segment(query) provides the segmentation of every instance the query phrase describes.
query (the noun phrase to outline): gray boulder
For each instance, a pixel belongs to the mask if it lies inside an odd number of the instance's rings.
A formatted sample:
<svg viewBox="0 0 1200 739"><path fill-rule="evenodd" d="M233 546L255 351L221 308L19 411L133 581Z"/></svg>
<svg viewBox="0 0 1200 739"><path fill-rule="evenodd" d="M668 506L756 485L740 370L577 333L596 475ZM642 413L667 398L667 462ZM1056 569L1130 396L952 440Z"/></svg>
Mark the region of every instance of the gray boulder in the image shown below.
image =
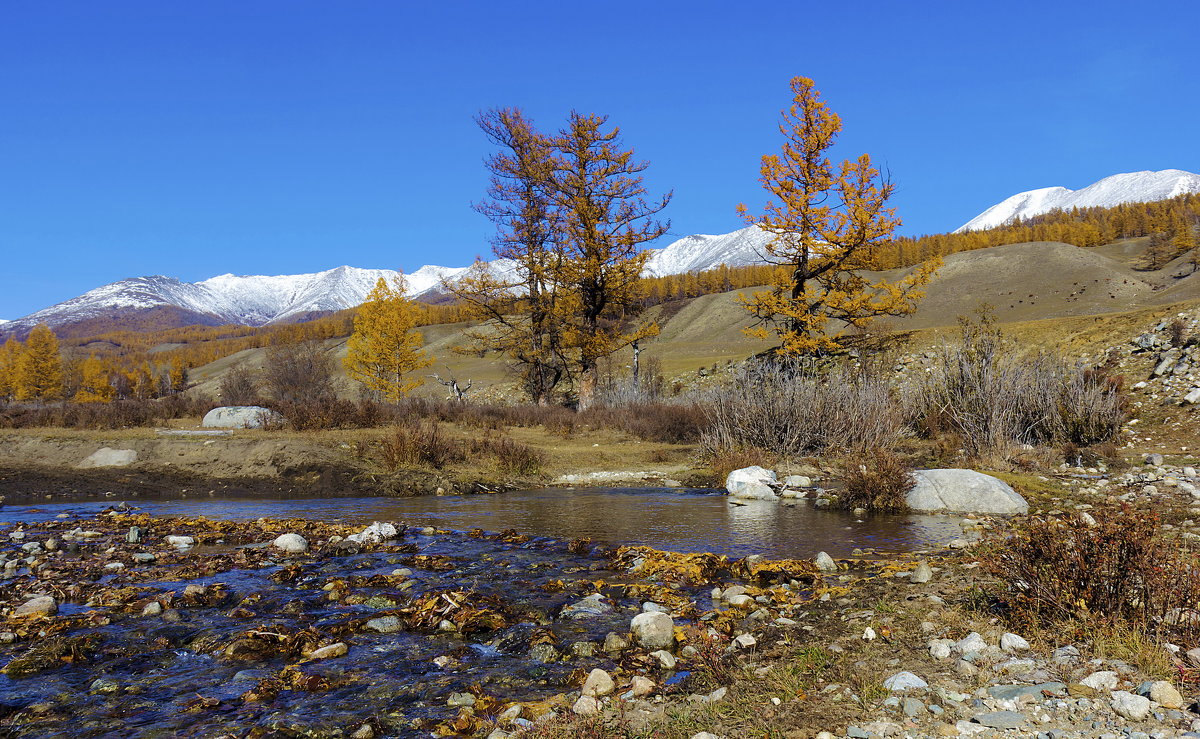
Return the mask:
<svg viewBox="0 0 1200 739"><path fill-rule="evenodd" d="M915 483L906 496L906 502L911 509L918 511L942 511L969 512L1006 515L1027 513L1028 502L1004 482L992 476L966 469L932 469L914 471L913 476Z"/></svg>
<svg viewBox="0 0 1200 739"><path fill-rule="evenodd" d="M743 499L775 500L779 497L774 492L773 486L777 484L776 474L772 471L759 466L752 466L731 471L725 480L725 487L731 497Z"/></svg>
<svg viewBox="0 0 1200 739"><path fill-rule="evenodd" d="M80 462L76 467L81 468L114 467L128 466L136 461L138 455L136 450L128 449L114 449L103 447L98 450Z"/></svg>
<svg viewBox="0 0 1200 739"><path fill-rule="evenodd" d="M260 406L225 406L212 409L204 416L201 426L208 428L240 428L244 429L261 428L268 424L275 425L283 422L283 417L274 411Z"/></svg>

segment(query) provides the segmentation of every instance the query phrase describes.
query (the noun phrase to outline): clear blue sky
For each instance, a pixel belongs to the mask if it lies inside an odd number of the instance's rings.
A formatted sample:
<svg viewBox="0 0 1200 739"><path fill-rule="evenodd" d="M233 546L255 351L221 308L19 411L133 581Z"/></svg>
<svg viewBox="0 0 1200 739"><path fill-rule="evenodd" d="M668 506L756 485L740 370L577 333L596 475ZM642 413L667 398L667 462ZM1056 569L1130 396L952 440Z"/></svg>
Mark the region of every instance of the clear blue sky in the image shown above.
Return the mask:
<svg viewBox="0 0 1200 739"><path fill-rule="evenodd" d="M761 204L757 157L778 147L777 118L793 75L811 76L845 125L838 156L867 152L888 168L899 189L896 201L907 234L947 231L1016 191L1054 185L1078 188L1115 172L1170 168L1200 171L1200 89L1195 36L1200 14L1192 2L724 2L454 2L255 0L190 2L10 0L0 14L0 317L12 319L127 275L164 274L194 281L220 273L269 274L312 272L343 264L413 270L423 264L463 265L486 250L492 226L468 207L483 192L485 143L471 115L493 106L520 105L544 128L556 128L570 109L608 113L640 156L652 162L648 182L657 191L673 188L672 234L721 233L740 227L735 204Z"/></svg>

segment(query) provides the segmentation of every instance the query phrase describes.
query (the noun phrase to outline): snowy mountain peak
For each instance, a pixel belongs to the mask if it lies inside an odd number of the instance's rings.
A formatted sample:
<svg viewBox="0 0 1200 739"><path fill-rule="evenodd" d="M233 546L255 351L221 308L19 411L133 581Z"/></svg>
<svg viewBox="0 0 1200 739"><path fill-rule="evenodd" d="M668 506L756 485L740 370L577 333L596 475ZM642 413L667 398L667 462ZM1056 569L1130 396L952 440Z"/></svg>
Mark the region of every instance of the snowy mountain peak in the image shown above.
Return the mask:
<svg viewBox="0 0 1200 739"><path fill-rule="evenodd" d="M1190 193L1200 193L1200 175L1176 169L1158 171L1143 171L1111 175L1077 191L1062 187L1049 187L1018 193L991 207L959 228L954 233L992 228L1009 223L1018 218L1025 219L1057 209L1066 210L1089 207L1112 207L1125 203L1158 201Z"/></svg>
<svg viewBox="0 0 1200 739"><path fill-rule="evenodd" d="M354 307L362 303L380 277L390 280L399 273L386 269L364 269L345 265L317 273L293 275L238 275L226 273L193 283L162 275L129 278L115 282L3 325L4 332L24 333L42 321L54 328L81 324L111 328L133 323L129 317L167 311L175 325L201 323L261 326ZM686 236L662 249L652 250L646 269L647 276L679 274L713 268L722 264L738 266L760 263L770 236L756 227L748 227L728 234ZM405 276L408 296L418 297L436 291L444 280L454 281L471 268L425 265ZM503 279L516 265L505 259L486 263L488 269Z"/></svg>

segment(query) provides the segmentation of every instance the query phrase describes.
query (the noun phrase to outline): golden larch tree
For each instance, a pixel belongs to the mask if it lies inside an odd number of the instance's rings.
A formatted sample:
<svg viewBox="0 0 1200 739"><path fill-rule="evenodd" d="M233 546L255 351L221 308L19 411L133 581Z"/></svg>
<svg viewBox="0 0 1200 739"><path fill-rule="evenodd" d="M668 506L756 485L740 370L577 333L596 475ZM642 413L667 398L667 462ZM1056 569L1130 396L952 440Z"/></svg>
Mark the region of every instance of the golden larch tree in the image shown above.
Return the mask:
<svg viewBox="0 0 1200 739"><path fill-rule="evenodd" d="M504 266L493 268L479 260L463 279L443 281L443 288L482 322L467 331L471 351L495 351L509 358L524 390L535 404L547 405L559 384L569 377L564 353L561 296L566 288L557 277L564 257L558 240L552 194L555 161L553 140L538 131L519 108L505 108L484 112L475 120L490 142L501 148L484 161L491 176L486 199L473 207L496 225L492 251Z"/></svg>
<svg viewBox="0 0 1200 739"><path fill-rule="evenodd" d="M14 388L14 396L19 400L47 401L61 398L63 383L63 368L56 336L46 324L42 323L34 327L25 341L25 347L16 366Z"/></svg>
<svg viewBox="0 0 1200 739"><path fill-rule="evenodd" d="M112 401L117 393L111 382L109 366L94 355L90 355L79 364L80 382L79 388L73 397L74 402L89 403L107 403Z"/></svg>
<svg viewBox="0 0 1200 739"><path fill-rule="evenodd" d="M24 345L11 335L4 344L0 346L0 400L5 400L13 398L16 392L16 381L17 369L21 356L24 351Z"/></svg>
<svg viewBox="0 0 1200 739"><path fill-rule="evenodd" d="M594 401L599 360L658 332L657 324L635 320L642 288L640 277L649 255L644 245L667 232L670 222L660 222L654 217L670 203L671 193L647 201L643 175L649 162L635 159L633 149L622 149L619 127L607 128L608 116L570 112L567 126L554 138L558 156L552 189L557 214L556 227L564 256L557 277L560 285L570 288L562 301L565 343L571 347L580 409L587 409Z"/></svg>
<svg viewBox="0 0 1200 739"><path fill-rule="evenodd" d="M168 383L170 392L175 393L181 393L187 389L189 380L188 370L188 366L178 354L172 357L168 372Z"/></svg>
<svg viewBox="0 0 1200 739"><path fill-rule="evenodd" d="M941 263L935 259L923 263L897 282L866 276L863 271L879 268L877 257L901 222L887 203L894 191L894 184L883 179L866 153L835 168L827 155L842 128L840 117L828 108L810 78L792 78L793 104L781 114L782 152L761 157L760 182L772 197L760 215L752 215L744 204L737 207L740 216L775 237L766 247L768 260L779 266L771 290L756 292L742 303L759 320L747 333L767 340L773 334L780 342L777 353L791 357L831 352L843 348L848 329L866 327L875 317L904 315L914 311L923 286Z"/></svg>
<svg viewBox="0 0 1200 739"><path fill-rule="evenodd" d="M350 377L356 380L388 402L397 402L409 392L422 384L423 379L408 377L411 373L431 365L434 361L422 350L423 336L414 329L416 321L416 306L405 296L406 284L401 275L390 283L381 277L355 315L353 332L347 342L347 354L343 362Z"/></svg>

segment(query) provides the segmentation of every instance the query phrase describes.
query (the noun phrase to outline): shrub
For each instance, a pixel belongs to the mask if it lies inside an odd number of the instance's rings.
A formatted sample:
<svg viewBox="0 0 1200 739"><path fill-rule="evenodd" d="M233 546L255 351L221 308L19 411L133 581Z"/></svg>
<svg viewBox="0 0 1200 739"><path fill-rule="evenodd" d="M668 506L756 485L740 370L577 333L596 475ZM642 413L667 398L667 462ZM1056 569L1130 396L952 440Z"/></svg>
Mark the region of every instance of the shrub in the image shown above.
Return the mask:
<svg viewBox="0 0 1200 739"><path fill-rule="evenodd" d="M1153 510L1126 505L1093 510L1094 524L1050 518L1033 518L1016 526L1008 537L992 544L983 562L989 571L1003 580L1007 587L1001 598L1016 616L1032 623L1091 624L1098 620L1116 626L1127 625L1162 636L1175 635L1193 639L1200 631L1200 614L1195 610L1200 599L1200 572L1193 554L1165 535Z"/></svg>
<svg viewBox="0 0 1200 739"><path fill-rule="evenodd" d="M539 450L506 437L493 438L486 437L476 443L475 452L494 457L498 468L502 472L515 475L526 476L540 475L546 462L546 455Z"/></svg>
<svg viewBox="0 0 1200 739"><path fill-rule="evenodd" d="M289 342L274 344L268 347L264 355L263 380L268 394L273 401L286 404L324 402L336 397L333 357L317 342Z"/></svg>
<svg viewBox="0 0 1200 739"><path fill-rule="evenodd" d="M869 511L884 512L900 512L908 510L906 495L914 483L911 466L895 453L885 449L880 449L869 453L862 462L847 469L843 476L844 489L838 499L839 506L848 509L862 508Z"/></svg>
<svg viewBox="0 0 1200 739"><path fill-rule="evenodd" d="M765 450L749 447L735 447L733 448L720 448L705 450L703 454L707 462L708 467L717 485L723 485L730 472L749 466L761 466L769 469L773 467L778 460L778 456Z"/></svg>
<svg viewBox="0 0 1200 739"><path fill-rule="evenodd" d="M237 365L229 370L222 376L219 386L219 397L222 404L234 406L253 406L262 404L262 400L252 372L243 365Z"/></svg>
<svg viewBox="0 0 1200 739"><path fill-rule="evenodd" d="M463 443L445 435L436 421L411 423L395 426L389 435L384 437L380 445L382 465L392 471L405 467L429 466L439 470L452 463L466 461L467 451Z"/></svg>
<svg viewBox="0 0 1200 739"><path fill-rule="evenodd" d="M893 394L884 375L872 366L861 369L833 367L823 372L772 362L750 363L739 371L730 385L713 391L707 397L706 413L707 427L701 440L707 452L744 448L757 448L781 455L797 455L891 447L905 432L906 412Z"/></svg>
<svg viewBox="0 0 1200 739"><path fill-rule="evenodd" d="M979 458L1014 445L1071 442L1085 446L1112 439L1126 419L1126 403L1119 378L1108 377L1100 371L1071 366L1060 357L1045 352L1021 357L1012 346L1005 342L990 315L984 313L978 321L961 320L961 342L943 349L933 372L924 376L915 389L917 423L931 436L945 430L959 436L969 456Z"/></svg>

